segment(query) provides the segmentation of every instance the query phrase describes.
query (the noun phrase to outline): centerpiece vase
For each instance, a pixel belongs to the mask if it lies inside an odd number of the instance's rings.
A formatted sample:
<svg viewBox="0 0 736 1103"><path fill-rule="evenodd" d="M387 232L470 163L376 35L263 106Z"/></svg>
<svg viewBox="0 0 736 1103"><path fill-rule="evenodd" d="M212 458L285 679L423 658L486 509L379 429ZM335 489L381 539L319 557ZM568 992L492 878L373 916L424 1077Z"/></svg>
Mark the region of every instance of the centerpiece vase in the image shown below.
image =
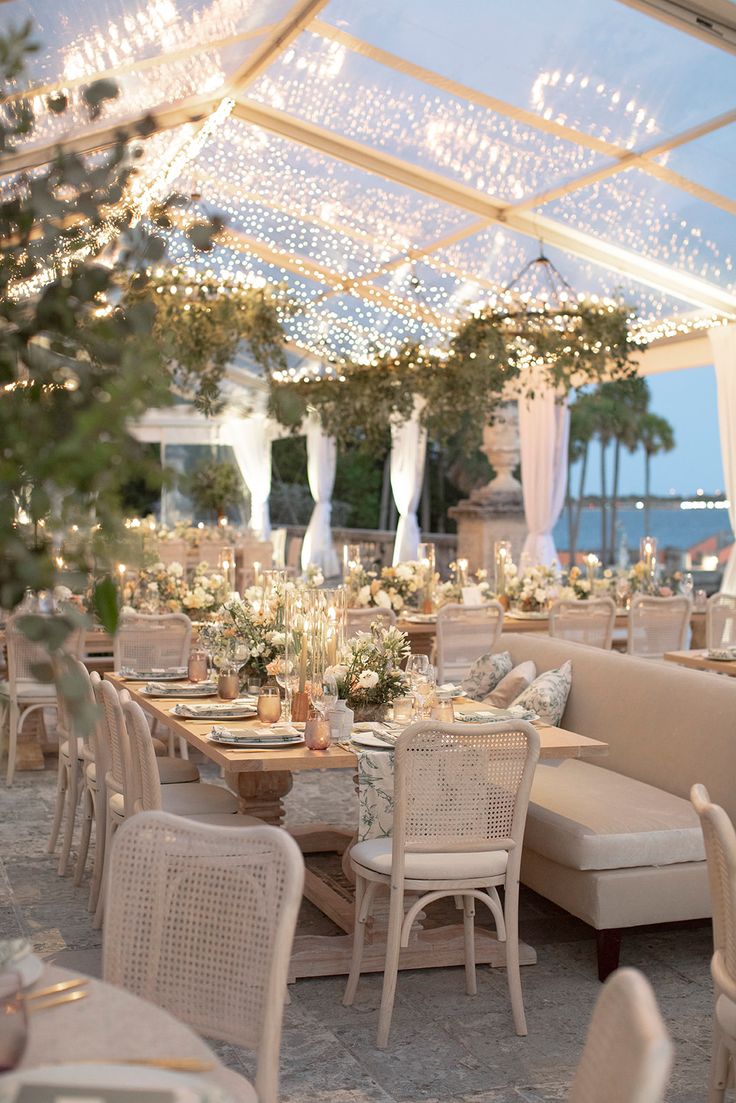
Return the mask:
<svg viewBox="0 0 736 1103"><path fill-rule="evenodd" d="M389 707L385 704L355 704L353 708L354 722L382 722L386 719Z"/></svg>

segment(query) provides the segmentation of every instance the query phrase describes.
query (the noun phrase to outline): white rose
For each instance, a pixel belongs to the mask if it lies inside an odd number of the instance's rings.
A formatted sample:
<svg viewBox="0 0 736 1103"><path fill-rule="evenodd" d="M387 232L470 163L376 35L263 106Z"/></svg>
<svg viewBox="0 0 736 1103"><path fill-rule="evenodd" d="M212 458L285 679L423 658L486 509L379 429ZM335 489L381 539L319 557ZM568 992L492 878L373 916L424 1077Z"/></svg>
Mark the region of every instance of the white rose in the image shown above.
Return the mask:
<svg viewBox="0 0 736 1103"><path fill-rule="evenodd" d="M358 605L367 606L370 602L371 596L370 585L366 584L358 591Z"/></svg>
<svg viewBox="0 0 736 1103"><path fill-rule="evenodd" d="M404 605L404 601L400 594L395 594L392 600L392 604L395 611L398 611L402 609Z"/></svg>
<svg viewBox="0 0 736 1103"><path fill-rule="evenodd" d="M368 670L363 672L359 675L357 683L359 688L366 689L373 689L378 684L379 676L375 671Z"/></svg>
<svg viewBox="0 0 736 1103"><path fill-rule="evenodd" d="M399 564L396 568L396 578L402 580L410 580L413 575L413 569L407 564Z"/></svg>
<svg viewBox="0 0 736 1103"><path fill-rule="evenodd" d="M375 597L376 605L382 608L391 609L391 598L385 591L379 590Z"/></svg>
<svg viewBox="0 0 736 1103"><path fill-rule="evenodd" d="M181 577L184 572L183 565L175 561L170 564L169 568L169 572L172 576L177 577Z"/></svg>
<svg viewBox="0 0 736 1103"><path fill-rule="evenodd" d="M544 604L547 600L547 594L546 590L540 587L534 591L534 597L536 601L540 604Z"/></svg>
<svg viewBox="0 0 736 1103"><path fill-rule="evenodd" d="M337 664L328 668L326 672L331 674L338 680L342 679L346 676L348 669L347 665L341 664Z"/></svg>

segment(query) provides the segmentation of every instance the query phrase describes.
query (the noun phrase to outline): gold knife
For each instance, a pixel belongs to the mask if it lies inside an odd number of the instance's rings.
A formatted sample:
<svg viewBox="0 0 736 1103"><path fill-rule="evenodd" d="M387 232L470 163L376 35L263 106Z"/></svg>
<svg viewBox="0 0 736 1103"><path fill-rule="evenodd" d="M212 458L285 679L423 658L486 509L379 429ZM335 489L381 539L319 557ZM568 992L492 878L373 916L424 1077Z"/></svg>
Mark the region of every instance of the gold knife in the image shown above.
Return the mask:
<svg viewBox="0 0 736 1103"><path fill-rule="evenodd" d="M21 993L21 998L28 1000L33 1000L39 998L43 998L72 989L80 988L88 984L88 978L77 978L71 980L60 982L38 990L27 993Z"/></svg>
<svg viewBox="0 0 736 1103"><path fill-rule="evenodd" d="M28 1005L27 1010L33 1013L49 1009L86 998L90 993L79 989L75 991L65 992L55 998Z"/></svg>

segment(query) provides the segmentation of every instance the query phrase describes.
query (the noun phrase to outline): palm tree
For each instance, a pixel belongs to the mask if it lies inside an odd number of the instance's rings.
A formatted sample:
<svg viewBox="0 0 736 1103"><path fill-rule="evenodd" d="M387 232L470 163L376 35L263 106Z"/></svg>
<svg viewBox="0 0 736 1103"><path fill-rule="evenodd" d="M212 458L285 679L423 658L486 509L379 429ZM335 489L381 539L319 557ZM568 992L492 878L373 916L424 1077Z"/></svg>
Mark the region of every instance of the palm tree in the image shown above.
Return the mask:
<svg viewBox="0 0 736 1103"><path fill-rule="evenodd" d="M639 377L603 383L599 391L610 403L614 449L611 501L610 545L607 559L612 563L616 559L616 533L619 489L621 448L625 447L630 453L635 451L640 442L640 426L647 413L650 396L650 391L646 380Z"/></svg>
<svg viewBox="0 0 736 1103"><path fill-rule="evenodd" d="M644 520L645 532L649 533L650 519L651 479L651 463L652 457L662 452L672 451L675 446L675 440L673 428L665 418L652 413L646 413L641 420L639 428L639 442L644 451L645 459L645 492L644 496L645 504Z"/></svg>
<svg viewBox="0 0 736 1103"><path fill-rule="evenodd" d="M568 521L570 566L574 565L588 462L589 448L595 432L593 394L580 394L570 408L568 487ZM578 460L581 464L579 474L577 499L574 505L570 494L570 466Z"/></svg>

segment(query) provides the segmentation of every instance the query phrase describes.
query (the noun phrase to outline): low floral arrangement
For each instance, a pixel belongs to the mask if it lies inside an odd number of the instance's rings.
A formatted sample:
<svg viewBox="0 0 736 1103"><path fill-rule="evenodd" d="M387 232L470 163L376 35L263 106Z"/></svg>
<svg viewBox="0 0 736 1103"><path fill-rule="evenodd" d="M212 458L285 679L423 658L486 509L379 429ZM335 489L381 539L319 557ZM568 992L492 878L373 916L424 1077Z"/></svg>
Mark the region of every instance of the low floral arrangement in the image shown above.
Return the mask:
<svg viewBox="0 0 736 1103"><path fill-rule="evenodd" d="M347 643L345 650L341 656L342 662L326 670L336 678L339 699L346 700L349 707L359 712L381 710L407 691L402 666L410 653L409 637L394 626L385 628L375 621L369 633L361 633Z"/></svg>
<svg viewBox="0 0 736 1103"><path fill-rule="evenodd" d="M126 527L131 530L140 530L146 543L150 542L154 545L160 542L177 541L185 541L190 547L195 548L203 542L226 543L241 535L241 529L237 526L228 524L220 525L209 525L202 522L196 524L191 520L176 521L173 527L159 522L152 514L141 519L135 518L125 520Z"/></svg>
<svg viewBox="0 0 736 1103"><path fill-rule="evenodd" d="M448 603L462 603L463 597L462 591L463 585L476 586L481 593L483 601L490 601L495 597L487 578L488 574L487 570L480 568L468 576L467 582L463 583L456 577L443 583L439 583L436 588L436 594L438 606ZM449 563L450 570L457 571L456 563Z"/></svg>
<svg viewBox="0 0 736 1103"><path fill-rule="evenodd" d="M539 613L546 612L551 604L559 595L559 580L557 571L551 567L539 565L527 568L520 572L512 562L506 566L506 595L512 609L526 613Z"/></svg>
<svg viewBox="0 0 736 1103"><path fill-rule="evenodd" d="M227 579L206 563L198 564L189 580L183 566L176 562L168 564L158 562L152 566L143 568L125 580L122 586L121 597L123 608L150 614L174 612L185 612L196 620L211 615L229 596L230 591Z"/></svg>
<svg viewBox="0 0 736 1103"><path fill-rule="evenodd" d="M215 666L222 667L230 665L247 666L251 673L264 678L274 671L274 664L280 661L284 649L285 637L283 629L282 602L263 602L256 598L250 599L228 601L218 612L217 619L202 626L197 641L210 655Z"/></svg>
<svg viewBox="0 0 736 1103"><path fill-rule="evenodd" d="M353 607L374 607L390 609L398 613L406 607L417 608L426 585L426 580L422 566L418 562L408 561L393 566L381 568L380 574L366 571L361 567L353 568L346 579L348 595L348 606ZM434 575L435 587L440 576Z"/></svg>
<svg viewBox="0 0 736 1103"><path fill-rule="evenodd" d="M562 599L586 600L592 597L611 596L616 597L616 575L612 569L606 567L601 576L591 580L587 572L576 566L572 566L563 578L562 585L557 596Z"/></svg>

